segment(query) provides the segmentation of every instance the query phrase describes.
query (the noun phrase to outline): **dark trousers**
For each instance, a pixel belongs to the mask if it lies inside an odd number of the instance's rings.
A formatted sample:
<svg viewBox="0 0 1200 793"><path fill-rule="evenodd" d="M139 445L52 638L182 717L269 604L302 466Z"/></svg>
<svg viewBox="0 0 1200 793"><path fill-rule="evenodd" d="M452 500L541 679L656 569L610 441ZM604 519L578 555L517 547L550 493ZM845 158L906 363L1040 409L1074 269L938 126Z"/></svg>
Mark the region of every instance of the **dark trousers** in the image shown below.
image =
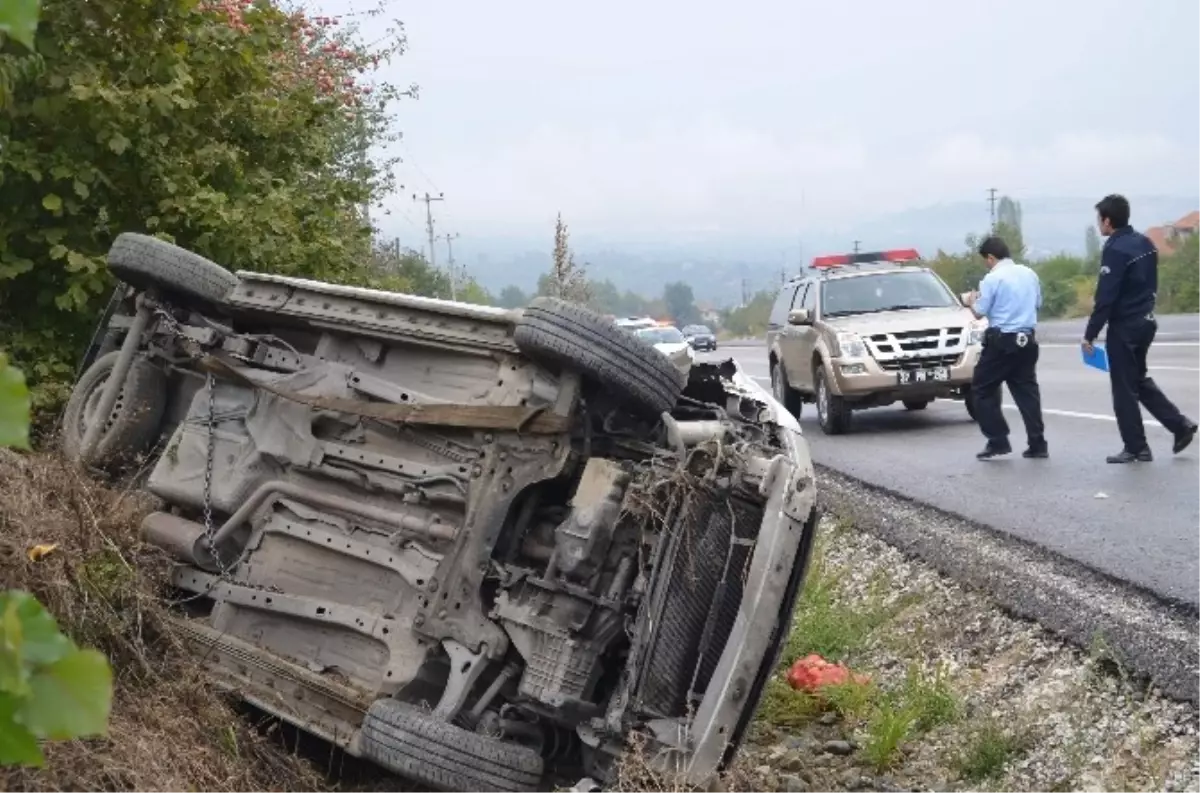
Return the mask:
<svg viewBox="0 0 1200 793"><path fill-rule="evenodd" d="M1139 318L1110 325L1107 333L1106 348L1109 366L1114 411L1125 450L1136 453L1148 448L1139 404L1144 405L1149 413L1169 431L1177 434L1187 428L1187 420L1147 374L1147 355L1157 331L1157 324L1153 319Z"/></svg>
<svg viewBox="0 0 1200 793"><path fill-rule="evenodd" d="M1001 386L1006 383L1022 417L1030 446L1037 447L1045 444L1039 385L1035 374L1039 355L1038 345L1032 334L1028 335L1028 342L1023 348L1016 344L1016 334L989 332L985 337L983 349L974 371L972 390L977 421L983 434L991 444L1003 445L1008 443L1009 427L1003 415Z"/></svg>

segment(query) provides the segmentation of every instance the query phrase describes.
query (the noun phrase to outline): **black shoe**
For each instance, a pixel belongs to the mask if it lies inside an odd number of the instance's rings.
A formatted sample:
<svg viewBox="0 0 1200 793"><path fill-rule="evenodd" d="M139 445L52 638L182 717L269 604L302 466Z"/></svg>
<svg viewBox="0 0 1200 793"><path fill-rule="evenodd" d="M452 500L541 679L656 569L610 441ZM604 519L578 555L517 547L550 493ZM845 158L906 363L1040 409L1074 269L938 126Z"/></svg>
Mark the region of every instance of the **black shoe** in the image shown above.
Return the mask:
<svg viewBox="0 0 1200 793"><path fill-rule="evenodd" d="M1036 444L1031 443L1028 448L1024 451L1022 456L1027 459L1045 459L1049 457L1048 445L1044 442Z"/></svg>
<svg viewBox="0 0 1200 793"><path fill-rule="evenodd" d="M1006 443L995 443L989 441L983 450L976 455L977 459L982 460L986 460L1012 453L1012 448L1010 444Z"/></svg>
<svg viewBox="0 0 1200 793"><path fill-rule="evenodd" d="M1173 453L1177 454L1181 452L1185 449L1192 443L1196 436L1198 428L1197 424L1189 422L1185 429L1174 435Z"/></svg>
<svg viewBox="0 0 1200 793"><path fill-rule="evenodd" d="M1109 456L1106 461L1110 464L1125 464L1137 462L1151 462L1153 458L1150 450L1147 448L1140 452L1135 453L1125 450L1116 455Z"/></svg>

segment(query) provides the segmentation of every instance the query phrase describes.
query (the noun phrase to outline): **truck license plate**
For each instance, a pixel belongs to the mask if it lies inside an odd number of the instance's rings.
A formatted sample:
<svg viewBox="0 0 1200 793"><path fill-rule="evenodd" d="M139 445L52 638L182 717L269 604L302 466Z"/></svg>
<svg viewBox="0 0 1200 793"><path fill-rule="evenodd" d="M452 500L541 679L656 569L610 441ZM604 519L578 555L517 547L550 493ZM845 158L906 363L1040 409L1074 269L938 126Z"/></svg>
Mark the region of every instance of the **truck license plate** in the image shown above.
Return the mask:
<svg viewBox="0 0 1200 793"><path fill-rule="evenodd" d="M897 376L899 385L906 385L933 382L945 382L949 380L949 369L945 367L935 367L937 368L906 370L898 371Z"/></svg>

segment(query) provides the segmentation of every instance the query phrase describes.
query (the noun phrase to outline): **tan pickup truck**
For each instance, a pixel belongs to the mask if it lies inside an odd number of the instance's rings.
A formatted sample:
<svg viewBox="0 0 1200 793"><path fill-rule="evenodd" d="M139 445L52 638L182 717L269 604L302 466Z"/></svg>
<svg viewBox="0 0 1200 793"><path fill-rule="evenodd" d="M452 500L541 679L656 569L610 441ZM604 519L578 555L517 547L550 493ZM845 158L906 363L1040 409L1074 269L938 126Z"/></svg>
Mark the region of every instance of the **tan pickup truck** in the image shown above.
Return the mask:
<svg viewBox="0 0 1200 793"><path fill-rule="evenodd" d="M975 416L969 388L987 323L977 320L939 276L919 264L916 250L817 257L808 271L782 286L772 310L767 332L771 381L775 398L798 416L805 402L815 402L820 426L826 434L842 434L850 429L852 411L901 402L908 410L921 410L938 397L964 400L969 415Z"/></svg>

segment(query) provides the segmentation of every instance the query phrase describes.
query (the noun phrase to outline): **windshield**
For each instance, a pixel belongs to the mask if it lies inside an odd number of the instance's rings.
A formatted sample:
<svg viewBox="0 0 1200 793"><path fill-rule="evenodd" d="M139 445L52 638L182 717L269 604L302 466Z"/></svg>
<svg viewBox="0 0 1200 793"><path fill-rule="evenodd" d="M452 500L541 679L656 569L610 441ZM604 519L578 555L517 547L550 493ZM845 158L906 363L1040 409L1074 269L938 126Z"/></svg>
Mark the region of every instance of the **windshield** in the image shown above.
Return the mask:
<svg viewBox="0 0 1200 793"><path fill-rule="evenodd" d="M954 307L959 305L954 296L941 280L931 272L917 270L857 276L826 281L822 285L822 316L829 317L897 310Z"/></svg>
<svg viewBox="0 0 1200 793"><path fill-rule="evenodd" d="M702 325L690 325L685 327L682 331L684 335L707 335L711 334L710 329Z"/></svg>
<svg viewBox="0 0 1200 793"><path fill-rule="evenodd" d="M683 343L684 339L680 331L673 327L656 327L637 330L637 336L652 344L662 344Z"/></svg>

